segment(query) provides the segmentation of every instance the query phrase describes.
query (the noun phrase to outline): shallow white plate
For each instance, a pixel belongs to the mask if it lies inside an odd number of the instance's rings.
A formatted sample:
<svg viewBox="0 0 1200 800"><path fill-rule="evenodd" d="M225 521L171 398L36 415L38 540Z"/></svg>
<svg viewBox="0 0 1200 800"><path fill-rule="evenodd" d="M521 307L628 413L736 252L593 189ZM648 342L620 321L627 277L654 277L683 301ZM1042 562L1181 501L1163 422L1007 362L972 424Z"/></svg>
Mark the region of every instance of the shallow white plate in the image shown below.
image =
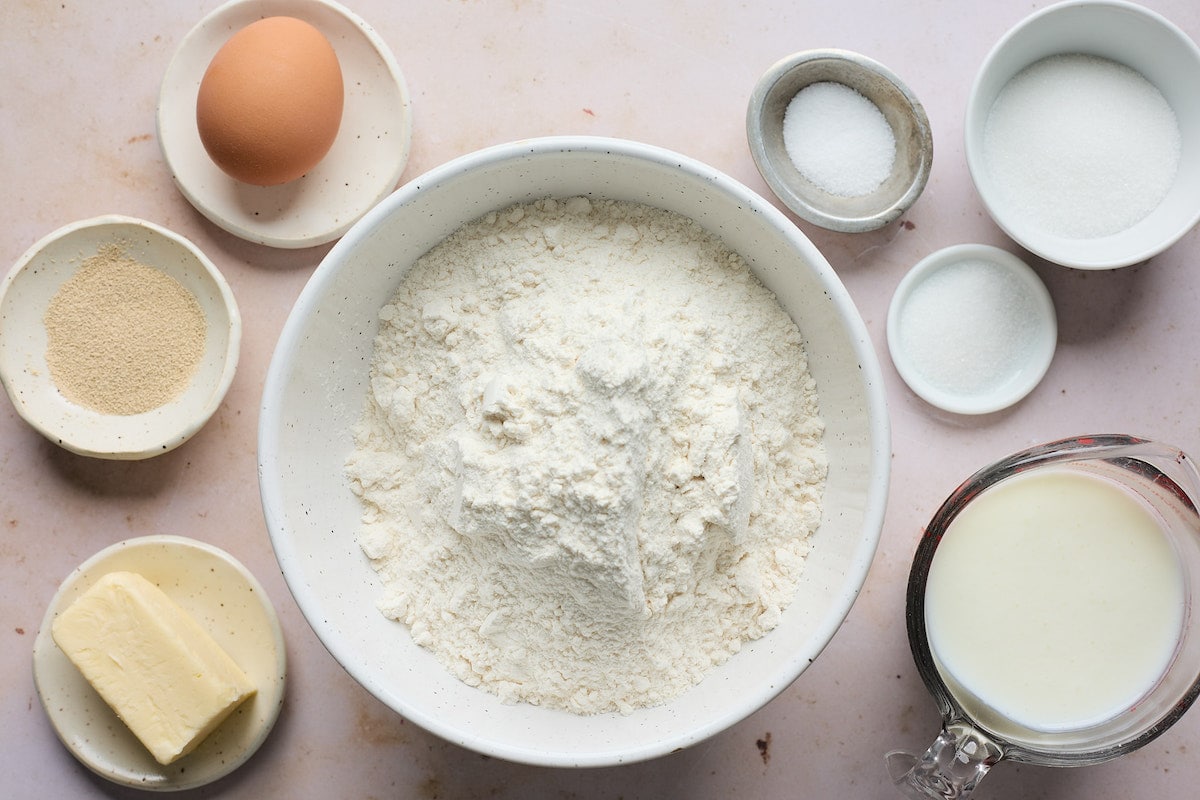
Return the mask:
<svg viewBox="0 0 1200 800"><path fill-rule="evenodd" d="M408 158L411 141L410 97L402 74L388 46L365 21L332 0L232 0L208 15L183 39L164 76L159 95L157 118L158 137L163 156L181 193L210 221L240 238L274 247L300 249L333 241L396 186ZM261 187L239 182L222 172L208 156L200 140L195 118L197 90L213 56L235 32L262 18L280 15L296 17L313 25L329 39L340 61L345 87L344 113L337 138L323 160L305 176L280 186Z"/></svg>
<svg viewBox="0 0 1200 800"><path fill-rule="evenodd" d="M1027 396L1045 376L1055 353L1057 341L1057 320L1052 298L1038 275L1022 259L1000 248L979 244L963 244L944 248L924 258L907 273L894 292L887 319L887 339L891 358L900 376L913 392L930 404L947 411L964 415L992 413L1007 408ZM934 278L950 268L969 262L984 262L996 268L1009 281L1007 297L994 292L971 298L969 307L940 302L935 312L940 318L925 320L925 331L933 340L923 345L929 352L910 352L901 330L914 314L931 311L928 301L914 302L914 296ZM929 367L937 359L936 371L971 375L970 380L948 381ZM969 334L978 334L989 341L969 341ZM1003 363L997 364L994 355L1002 355Z"/></svg>
<svg viewBox="0 0 1200 800"><path fill-rule="evenodd" d="M59 738L79 761L97 774L113 782L142 789L172 791L197 787L221 778L245 762L264 742L279 714L284 694L287 656L277 616L262 586L235 558L211 545L182 537L162 535L125 540L103 550L75 569L66 579L51 602L33 646L34 677L40 699ZM53 620L100 577L115 570L139 573L155 584L207 629L257 687L256 695L245 702L191 753L168 766L160 765L126 727L55 643L50 631Z"/></svg>

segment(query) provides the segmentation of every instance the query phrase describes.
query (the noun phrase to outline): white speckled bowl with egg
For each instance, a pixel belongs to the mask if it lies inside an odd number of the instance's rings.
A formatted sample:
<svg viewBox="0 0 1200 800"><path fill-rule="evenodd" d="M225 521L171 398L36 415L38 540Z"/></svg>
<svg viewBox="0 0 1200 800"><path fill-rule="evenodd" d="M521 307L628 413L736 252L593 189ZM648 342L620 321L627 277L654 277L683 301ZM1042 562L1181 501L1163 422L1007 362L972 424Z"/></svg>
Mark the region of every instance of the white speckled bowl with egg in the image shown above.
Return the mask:
<svg viewBox="0 0 1200 800"><path fill-rule="evenodd" d="M1068 0L1035 12L1007 32L986 56L970 90L965 121L965 152L970 173L985 207L996 223L1020 245L1053 263L1081 269L1109 269L1140 263L1167 249L1200 221L1200 91L1200 49L1184 32L1156 12L1124 0ZM1049 56L1086 54L1114 61L1136 70L1160 91L1176 115L1181 135L1181 155L1175 179L1164 199L1149 215L1122 231L1092 238L1068 237L1021 212L1022 200L1006 197L987 157L986 136L989 115L1002 91L1023 69Z"/></svg>
<svg viewBox="0 0 1200 800"><path fill-rule="evenodd" d="M684 156L642 144L605 138L553 137L498 146L458 158L405 185L359 221L327 255L300 296L282 332L265 384L259 431L259 474L266 520L279 563L302 612L330 652L359 683L408 720L461 746L511 761L559 767L603 766L649 759L695 744L748 716L786 688L815 659L836 632L863 584L879 540L889 480L890 440L881 371L862 320L829 263L778 209L724 174ZM524 704L506 704L493 694L461 683L429 652L416 645L403 625L387 618L376 608L381 584L356 540L362 509L344 474L344 462L354 447L351 429L363 410L378 313L414 261L463 224L512 203L579 195L647 203L689 216L737 250L801 327L820 397L830 469L821 524L797 594L776 630L745 647L691 690L666 705L620 714L581 715Z"/></svg>
<svg viewBox="0 0 1200 800"><path fill-rule="evenodd" d="M352 223L395 188L409 158L412 134L411 100L406 80L389 46L373 27L347 7L333 0L227 0L202 18L180 42L162 77L156 116L157 140L174 182L186 199L211 222L240 238L271 247L295 249L322 245L342 235ZM201 141L196 120L196 99L201 80L213 57L235 32L262 18L281 14L304 20L319 30L334 47L345 80L345 103L338 135L328 153L303 177L278 186L255 186L237 181L220 170L207 153Z"/></svg>
<svg viewBox="0 0 1200 800"><path fill-rule="evenodd" d="M234 377L240 355L241 317L233 292L216 266L193 243L176 233L154 223L121 215L106 215L65 225L31 246L0 284L0 380L18 413L27 423L55 444L80 455L117 460L140 460L170 451L196 435L218 409ZM53 382L47 362L48 335L45 320L46 310L64 282L74 274L83 260L92 257L106 244L120 245L127 256L160 270L194 295L205 317L204 352L186 387L174 399L146 412L126 415L106 413L69 401Z"/></svg>

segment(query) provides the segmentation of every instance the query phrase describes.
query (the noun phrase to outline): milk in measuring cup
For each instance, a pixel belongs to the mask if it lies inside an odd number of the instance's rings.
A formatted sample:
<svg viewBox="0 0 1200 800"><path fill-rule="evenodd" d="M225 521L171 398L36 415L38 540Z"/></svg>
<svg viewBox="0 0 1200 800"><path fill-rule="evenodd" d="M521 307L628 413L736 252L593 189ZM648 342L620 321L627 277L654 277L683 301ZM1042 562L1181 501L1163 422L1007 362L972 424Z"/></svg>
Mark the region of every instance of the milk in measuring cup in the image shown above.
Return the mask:
<svg viewBox="0 0 1200 800"><path fill-rule="evenodd" d="M1185 600L1183 568L1154 511L1118 485L1096 475L1067 468L1041 468L1018 474L990 487L966 505L948 527L931 563L925 597L925 619L930 647L941 676L962 707L980 723L1001 733L1014 727L1043 732L1076 731L1111 718L1137 703L1167 670L1183 628Z"/></svg>

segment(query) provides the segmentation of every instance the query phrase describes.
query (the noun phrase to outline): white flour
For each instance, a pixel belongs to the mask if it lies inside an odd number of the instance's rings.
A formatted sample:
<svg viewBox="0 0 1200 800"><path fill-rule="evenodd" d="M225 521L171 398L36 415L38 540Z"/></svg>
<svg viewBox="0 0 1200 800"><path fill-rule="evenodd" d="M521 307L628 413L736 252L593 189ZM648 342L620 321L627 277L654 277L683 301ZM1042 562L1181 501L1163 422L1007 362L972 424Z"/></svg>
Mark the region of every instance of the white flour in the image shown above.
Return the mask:
<svg viewBox="0 0 1200 800"><path fill-rule="evenodd" d="M643 205L574 198L516 206L466 225L416 263L380 316L369 397L346 469L366 508L358 540L383 579L381 610L408 625L416 642L434 652L459 678L505 698L587 713L630 710L667 701L776 624L795 589L820 508L826 465L817 400L797 327L739 257L688 219Z"/></svg>

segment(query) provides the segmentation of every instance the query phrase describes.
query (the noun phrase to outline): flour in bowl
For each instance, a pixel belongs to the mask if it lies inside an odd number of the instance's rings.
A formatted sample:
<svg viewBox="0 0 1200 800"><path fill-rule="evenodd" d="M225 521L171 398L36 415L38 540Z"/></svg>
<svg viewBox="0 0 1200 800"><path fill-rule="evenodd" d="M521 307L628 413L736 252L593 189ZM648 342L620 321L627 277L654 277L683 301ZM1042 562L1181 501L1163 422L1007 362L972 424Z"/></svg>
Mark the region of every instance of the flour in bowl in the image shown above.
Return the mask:
<svg viewBox="0 0 1200 800"><path fill-rule="evenodd" d="M793 595L819 518L827 464L818 401L798 328L738 256L688 218L640 204L575 197L516 205L467 224L417 261L380 314L368 396L346 472L365 509L358 542L382 578L381 611L407 625L415 642L431 650L459 678L511 701L545 705L583 714L631 710L670 701L754 639L774 628Z"/></svg>

